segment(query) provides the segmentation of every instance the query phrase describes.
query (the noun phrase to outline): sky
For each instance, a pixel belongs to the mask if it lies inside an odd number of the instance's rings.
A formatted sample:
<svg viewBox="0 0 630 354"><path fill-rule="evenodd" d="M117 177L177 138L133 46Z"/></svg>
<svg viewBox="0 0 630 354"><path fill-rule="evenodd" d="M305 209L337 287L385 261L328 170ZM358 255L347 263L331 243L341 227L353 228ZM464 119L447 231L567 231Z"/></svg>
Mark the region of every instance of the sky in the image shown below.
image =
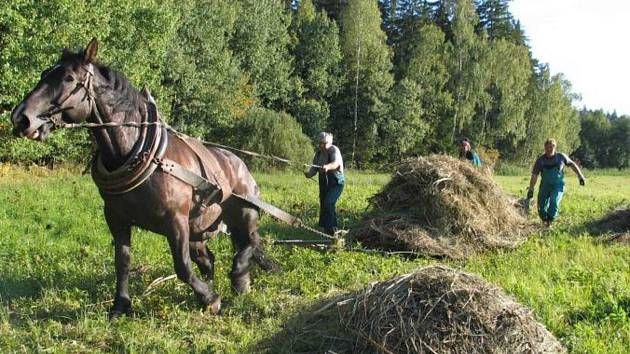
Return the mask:
<svg viewBox="0 0 630 354"><path fill-rule="evenodd" d="M582 96L581 101L575 101L574 106L581 109L584 105L589 109L602 109L611 113L615 110L618 115L630 115L630 0L511 0L510 11L516 19L520 20L535 58L544 63L548 63L552 74L561 73L572 83L572 91Z"/></svg>

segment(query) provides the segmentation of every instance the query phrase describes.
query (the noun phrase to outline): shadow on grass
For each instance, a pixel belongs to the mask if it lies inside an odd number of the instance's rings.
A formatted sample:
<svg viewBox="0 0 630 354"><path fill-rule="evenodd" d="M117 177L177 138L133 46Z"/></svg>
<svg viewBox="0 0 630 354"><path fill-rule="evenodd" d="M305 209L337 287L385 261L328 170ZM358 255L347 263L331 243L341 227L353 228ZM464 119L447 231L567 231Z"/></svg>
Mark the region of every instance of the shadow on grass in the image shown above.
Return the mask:
<svg viewBox="0 0 630 354"><path fill-rule="evenodd" d="M600 237L604 235L626 233L630 232L630 205L621 205L612 209L605 215L598 219L592 220L576 226L570 231L574 233L589 233L591 236Z"/></svg>
<svg viewBox="0 0 630 354"><path fill-rule="evenodd" d="M0 306L11 309L16 306L24 311L11 313L14 323L18 325L24 321L54 319L64 324L78 321L86 316L86 312L107 313L113 301L115 282L115 269L111 273L95 274L57 273L52 278L56 280L52 283L50 279L31 279L5 278L0 279ZM152 281L169 276L161 269L144 269L142 270L132 270L130 276L130 294L134 305L133 318L147 318L152 316L152 311L164 304L169 304L191 312L201 308L194 296L187 286L182 285L183 290L178 290L178 279L169 280L150 290ZM141 302L141 306L134 306Z"/></svg>
<svg viewBox="0 0 630 354"><path fill-rule="evenodd" d="M272 237L268 235L275 235L275 239L293 239L297 238L309 240L310 239L320 239L321 237L303 228L291 226L278 220L270 218L271 221L259 224L259 233L263 238ZM344 229L349 229L359 224L365 214L362 212L351 212L342 210L338 212L339 228ZM301 220L305 220L307 226L323 231L323 229L317 225L317 219L309 218Z"/></svg>
<svg viewBox="0 0 630 354"><path fill-rule="evenodd" d="M340 298L327 298L312 305L290 318L285 322L280 332L256 344L250 351L260 353L355 353L358 347L356 337L351 334L340 324L335 302ZM331 304L331 306L322 311L320 310Z"/></svg>

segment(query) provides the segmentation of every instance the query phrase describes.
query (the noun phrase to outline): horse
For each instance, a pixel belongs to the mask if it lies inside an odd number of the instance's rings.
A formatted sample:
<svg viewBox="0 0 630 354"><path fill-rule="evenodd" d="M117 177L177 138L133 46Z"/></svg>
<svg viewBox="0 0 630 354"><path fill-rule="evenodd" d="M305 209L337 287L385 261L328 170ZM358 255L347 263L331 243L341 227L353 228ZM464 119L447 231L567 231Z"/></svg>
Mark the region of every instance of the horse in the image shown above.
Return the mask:
<svg viewBox="0 0 630 354"><path fill-rule="evenodd" d="M221 310L221 298L208 283L198 277L192 269L191 260L196 264L201 274L209 281L214 278L214 256L204 242L215 234L221 222L227 226L235 252L230 275L232 287L240 295L250 289L249 263L253 260L265 270L271 270L275 264L265 257L258 232L259 208L236 196L259 196L258 186L244 162L227 150L206 146L166 128L157 115L155 102L149 93L136 90L122 74L96 61L98 42L94 37L84 49L74 52L64 49L60 59L51 67L42 72L40 80L34 88L12 111L11 118L14 135L42 142L58 124L91 124L90 134L98 149L92 167L92 175L104 203L104 217L113 238L115 260L116 286L113 303L108 313L111 320L133 312L128 287L131 244L131 227L136 226L163 235L167 238L178 279L188 284L204 308L215 314Z"/></svg>

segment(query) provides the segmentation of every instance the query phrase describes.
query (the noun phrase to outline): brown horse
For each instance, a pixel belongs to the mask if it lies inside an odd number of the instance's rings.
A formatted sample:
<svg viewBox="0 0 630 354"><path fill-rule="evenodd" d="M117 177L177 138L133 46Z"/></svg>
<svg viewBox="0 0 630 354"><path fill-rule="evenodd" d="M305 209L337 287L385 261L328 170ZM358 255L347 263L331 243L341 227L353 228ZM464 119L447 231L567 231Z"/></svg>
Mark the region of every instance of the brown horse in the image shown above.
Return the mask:
<svg viewBox="0 0 630 354"><path fill-rule="evenodd" d="M196 296L205 307L217 314L220 308L220 298L207 283L199 279L192 270L191 260L196 263L201 273L211 280L214 275L214 257L203 241L215 232L220 222L227 224L236 253L230 274L233 287L237 293L247 292L250 285L249 268L252 257L264 269L269 270L273 264L264 258L257 229L258 209L235 195L258 197L258 187L244 163L230 152L215 148L206 148L199 143L165 130L159 119L153 124L131 126L130 124L151 121L151 111L155 120L155 105L150 96L136 91L123 76L107 67L96 63L97 42L94 38L82 52L74 53L65 50L55 65L44 71L38 84L14 110L11 116L15 135L42 141L60 119L66 123L90 122L102 125L90 129L98 148L98 156L92 174L104 202L105 219L113 236L115 248L116 290L113 305L109 312L112 319L131 311L131 300L128 290L131 227L134 225L167 236L178 278L191 286ZM171 170L178 165L183 169L216 182L220 192L210 200L202 195L190 184L170 173L164 161L170 161ZM114 123L109 128L102 127L108 123ZM138 171L137 175L128 175L134 171Z"/></svg>

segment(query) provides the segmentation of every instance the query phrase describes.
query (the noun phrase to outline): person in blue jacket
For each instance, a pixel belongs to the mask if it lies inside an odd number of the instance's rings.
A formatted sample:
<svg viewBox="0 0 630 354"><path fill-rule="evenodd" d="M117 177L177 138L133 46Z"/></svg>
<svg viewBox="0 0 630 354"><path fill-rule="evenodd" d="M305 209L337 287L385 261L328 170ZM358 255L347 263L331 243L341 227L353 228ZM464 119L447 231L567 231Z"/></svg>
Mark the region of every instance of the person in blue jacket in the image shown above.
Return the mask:
<svg viewBox="0 0 630 354"><path fill-rule="evenodd" d="M319 225L324 229L327 234L333 235L337 227L336 203L342 192L345 184L344 167L343 160L338 146L332 145L333 137L331 133L323 132L318 136L319 148L313 159L313 165L320 166L320 168L312 167L308 171L304 173L307 178L311 178L317 173L319 178L319 194L320 208Z"/></svg>
<svg viewBox="0 0 630 354"><path fill-rule="evenodd" d="M529 199L533 198L534 189L539 175L541 175L541 181L537 198L539 218L549 227L558 216L560 204L564 191L564 168L569 165L577 175L581 186L585 186L585 178L580 169L566 154L556 152L556 140L550 138L545 142L544 147L545 153L537 158L533 167L527 197Z"/></svg>
<svg viewBox="0 0 630 354"><path fill-rule="evenodd" d="M478 154L474 151L472 149L470 140L468 138L464 138L459 141L458 147L460 151L459 158L462 160L467 160L477 167L481 166L481 161Z"/></svg>

